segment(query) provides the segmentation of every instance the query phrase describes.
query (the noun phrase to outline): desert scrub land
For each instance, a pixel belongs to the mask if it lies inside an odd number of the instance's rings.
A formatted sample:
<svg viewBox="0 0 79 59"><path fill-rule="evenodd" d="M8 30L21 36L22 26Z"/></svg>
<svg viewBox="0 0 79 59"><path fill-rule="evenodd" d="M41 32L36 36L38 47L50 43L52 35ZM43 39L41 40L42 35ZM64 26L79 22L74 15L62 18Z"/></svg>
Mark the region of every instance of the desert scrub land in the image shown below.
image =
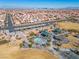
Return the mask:
<svg viewBox="0 0 79 59"><path fill-rule="evenodd" d="M78 31L79 33L79 24L78 23L66 22L59 22L58 25L61 29L73 31Z"/></svg>
<svg viewBox="0 0 79 59"><path fill-rule="evenodd" d="M2 44L4 45L0 45L0 59L57 59L59 58L55 55L45 50L38 49L32 48L21 49L17 46L13 46L9 47L8 44Z"/></svg>

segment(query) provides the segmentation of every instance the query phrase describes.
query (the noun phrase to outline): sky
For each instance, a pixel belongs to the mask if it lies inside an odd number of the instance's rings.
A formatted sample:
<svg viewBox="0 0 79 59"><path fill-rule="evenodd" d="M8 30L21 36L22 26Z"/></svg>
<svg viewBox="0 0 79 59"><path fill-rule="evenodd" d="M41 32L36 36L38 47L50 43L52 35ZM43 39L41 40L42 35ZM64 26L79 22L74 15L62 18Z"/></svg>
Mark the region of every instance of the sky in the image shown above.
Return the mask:
<svg viewBox="0 0 79 59"><path fill-rule="evenodd" d="M60 8L73 7L79 7L79 0L0 0L0 8Z"/></svg>

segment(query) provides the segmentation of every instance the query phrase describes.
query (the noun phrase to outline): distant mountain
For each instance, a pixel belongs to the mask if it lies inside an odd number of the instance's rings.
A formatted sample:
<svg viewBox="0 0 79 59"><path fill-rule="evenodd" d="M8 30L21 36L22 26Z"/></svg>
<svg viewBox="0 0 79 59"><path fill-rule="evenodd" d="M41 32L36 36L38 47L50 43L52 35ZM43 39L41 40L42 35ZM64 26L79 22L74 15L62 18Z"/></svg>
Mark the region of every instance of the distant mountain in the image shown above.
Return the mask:
<svg viewBox="0 0 79 59"><path fill-rule="evenodd" d="M34 10L34 9L47 10L79 10L79 7L68 7L64 8L0 8L0 10L3 9L11 10L14 9L18 10L22 10L29 9L27 10L31 9Z"/></svg>
<svg viewBox="0 0 79 59"><path fill-rule="evenodd" d="M79 7L67 7L65 8L59 8L61 9L72 10L76 10L74 9L79 10Z"/></svg>

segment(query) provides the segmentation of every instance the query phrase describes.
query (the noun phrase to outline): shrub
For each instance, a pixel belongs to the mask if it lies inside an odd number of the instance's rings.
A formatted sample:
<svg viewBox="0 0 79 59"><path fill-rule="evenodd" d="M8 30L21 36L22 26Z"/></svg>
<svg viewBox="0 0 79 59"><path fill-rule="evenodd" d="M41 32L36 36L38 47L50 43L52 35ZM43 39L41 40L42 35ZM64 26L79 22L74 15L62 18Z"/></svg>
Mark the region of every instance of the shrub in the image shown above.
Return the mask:
<svg viewBox="0 0 79 59"><path fill-rule="evenodd" d="M23 43L20 43L19 47L20 46L21 49L23 47Z"/></svg>
<svg viewBox="0 0 79 59"><path fill-rule="evenodd" d="M32 46L32 44L29 44L30 49Z"/></svg>
<svg viewBox="0 0 79 59"><path fill-rule="evenodd" d="M4 44L9 42L10 41L4 40L0 40L0 45Z"/></svg>
<svg viewBox="0 0 79 59"><path fill-rule="evenodd" d="M36 35L33 31L32 33L31 31L30 36L36 36Z"/></svg>

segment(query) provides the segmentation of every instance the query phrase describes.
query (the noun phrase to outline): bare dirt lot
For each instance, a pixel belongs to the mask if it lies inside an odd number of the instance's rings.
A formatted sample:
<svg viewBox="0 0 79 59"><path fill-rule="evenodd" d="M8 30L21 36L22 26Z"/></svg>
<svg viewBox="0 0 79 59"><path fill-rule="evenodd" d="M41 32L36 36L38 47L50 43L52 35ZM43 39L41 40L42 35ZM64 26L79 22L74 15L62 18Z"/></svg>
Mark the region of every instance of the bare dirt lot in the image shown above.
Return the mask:
<svg viewBox="0 0 79 59"><path fill-rule="evenodd" d="M26 50L20 49L20 48L16 46L17 47L12 46L12 47L7 46L7 44L3 44L5 45L0 45L0 59L59 59L55 56L57 55L54 55L47 51L38 49L30 48L32 49L24 49Z"/></svg>

